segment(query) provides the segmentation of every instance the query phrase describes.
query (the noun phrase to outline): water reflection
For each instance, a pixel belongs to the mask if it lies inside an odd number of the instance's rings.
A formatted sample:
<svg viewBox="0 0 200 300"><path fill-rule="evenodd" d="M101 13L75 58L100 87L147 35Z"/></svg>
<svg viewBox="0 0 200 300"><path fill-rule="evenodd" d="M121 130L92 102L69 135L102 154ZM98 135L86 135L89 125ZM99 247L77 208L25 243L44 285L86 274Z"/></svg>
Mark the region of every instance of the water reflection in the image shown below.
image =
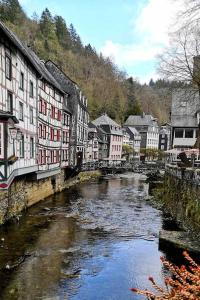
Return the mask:
<svg viewBox="0 0 200 300"><path fill-rule="evenodd" d="M18 224L10 225L1 229L0 238L4 237L5 241L1 242L0 255L0 274L1 278L0 285L0 299L4 300L67 299L79 300L114 299L142 299L129 291L129 287L148 287L147 277L151 274L161 283L162 275L157 242L157 236L162 222L160 212L150 206L144 199L148 192L148 187L145 182L144 176L127 174L126 175L105 179L95 183L85 184L64 192L49 199L32 208L23 217ZM9 270L7 266L12 267L19 258L24 256L25 260L19 266Z"/></svg>

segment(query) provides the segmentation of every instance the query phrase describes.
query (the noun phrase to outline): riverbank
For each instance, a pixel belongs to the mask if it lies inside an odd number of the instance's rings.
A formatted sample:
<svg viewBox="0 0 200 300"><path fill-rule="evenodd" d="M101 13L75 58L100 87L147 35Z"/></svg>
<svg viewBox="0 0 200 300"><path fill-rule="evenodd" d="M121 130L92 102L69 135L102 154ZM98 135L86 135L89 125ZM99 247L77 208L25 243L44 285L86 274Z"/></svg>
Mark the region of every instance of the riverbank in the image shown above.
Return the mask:
<svg viewBox="0 0 200 300"><path fill-rule="evenodd" d="M94 171L80 172L76 177L66 180L65 179L65 175L63 170L61 173L51 177L39 180L34 180L30 177L20 178L14 181L8 190L2 191L0 193L0 225L4 224L5 222L14 217L18 218L21 212L31 206L45 199L50 196L60 192L73 186L77 184L95 179L101 176L101 171Z"/></svg>
<svg viewBox="0 0 200 300"><path fill-rule="evenodd" d="M19 299L24 300L47 299L67 299L71 300L90 299L100 300L112 299L119 300L123 299L130 300L134 297L129 289L134 286L150 288L147 278L151 274L160 285L162 282L162 277L160 256L166 255L165 251L159 251L158 246L158 234L162 227L162 216L161 212L153 208L144 200L148 194L148 186L145 181L145 175L129 173L113 176L107 176L99 180L86 181L82 185L80 182L87 179L85 172L75 185L42 201L28 209L19 220L15 220L0 227L0 300L7 300Z"/></svg>
<svg viewBox="0 0 200 300"><path fill-rule="evenodd" d="M166 172L162 182L158 182L156 185L156 182L150 183L150 188L152 196L150 200L153 206L161 210L162 210L164 216L166 216L166 223L168 224L165 229L160 232L159 236L160 244L176 248L176 249L187 250L195 254L200 254L200 237L199 233L200 225L200 205L199 198L200 192L199 187L194 185L191 181L182 180Z"/></svg>

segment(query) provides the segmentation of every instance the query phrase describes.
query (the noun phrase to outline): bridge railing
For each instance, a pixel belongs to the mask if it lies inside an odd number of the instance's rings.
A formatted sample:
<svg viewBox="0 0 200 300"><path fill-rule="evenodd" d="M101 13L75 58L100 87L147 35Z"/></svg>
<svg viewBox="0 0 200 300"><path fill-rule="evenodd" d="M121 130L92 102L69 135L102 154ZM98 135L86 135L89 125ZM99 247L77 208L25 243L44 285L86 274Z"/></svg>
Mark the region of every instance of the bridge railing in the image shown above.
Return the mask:
<svg viewBox="0 0 200 300"><path fill-rule="evenodd" d="M134 171L138 171L140 172L144 170L148 170L150 171L152 170L164 168L164 167L163 163L161 166L159 163L150 163L132 162L128 162L124 161L120 162L99 161L95 161L93 162L89 162L83 163L81 167L81 171L88 171L106 169L115 169L117 170L122 169Z"/></svg>

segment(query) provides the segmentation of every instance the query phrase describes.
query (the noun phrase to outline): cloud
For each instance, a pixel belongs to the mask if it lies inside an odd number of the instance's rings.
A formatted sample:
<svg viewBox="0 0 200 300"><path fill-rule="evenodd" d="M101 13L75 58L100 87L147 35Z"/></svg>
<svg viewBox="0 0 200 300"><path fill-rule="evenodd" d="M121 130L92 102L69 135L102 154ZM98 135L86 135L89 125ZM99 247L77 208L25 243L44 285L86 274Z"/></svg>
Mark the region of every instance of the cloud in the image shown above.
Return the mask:
<svg viewBox="0 0 200 300"><path fill-rule="evenodd" d="M175 20L177 13L180 9L180 5L183 0L148 0L147 4L141 8L136 19L130 21L130 31L132 35L132 40L129 44L116 43L111 40L107 40L103 46L100 50L103 54L103 55L111 57L114 61L117 64L121 67L125 67L126 70L141 62L141 67L146 62L155 61L158 54L162 52L163 48L169 43L169 37L168 32L174 28L170 27L175 24ZM151 72L153 79L157 76L153 70Z"/></svg>
<svg viewBox="0 0 200 300"><path fill-rule="evenodd" d="M143 7L137 19L133 24L135 32L144 36L144 39L148 39L151 43L168 44L168 32L172 30L176 20L177 13L181 7L180 5L182 1L168 0L149 0L147 5Z"/></svg>
<svg viewBox="0 0 200 300"><path fill-rule="evenodd" d="M126 64L133 65L139 61L143 62L151 60L153 60L155 57L162 49L159 45L155 46L152 47L145 43L135 44L122 45L122 44L112 42L111 40L106 40L105 45L101 48L101 52L106 56L107 56L111 57L114 61L115 62L121 66L128 65Z"/></svg>

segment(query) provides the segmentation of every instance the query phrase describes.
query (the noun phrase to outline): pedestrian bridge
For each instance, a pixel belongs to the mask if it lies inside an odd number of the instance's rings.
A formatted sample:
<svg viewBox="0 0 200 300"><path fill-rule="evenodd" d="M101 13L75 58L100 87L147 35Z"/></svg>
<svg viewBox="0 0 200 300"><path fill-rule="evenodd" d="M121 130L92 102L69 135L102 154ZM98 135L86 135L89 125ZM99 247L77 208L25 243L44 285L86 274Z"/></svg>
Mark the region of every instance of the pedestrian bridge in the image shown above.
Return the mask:
<svg viewBox="0 0 200 300"><path fill-rule="evenodd" d="M84 171L101 170L103 174L112 174L123 173L128 171L131 172L140 173L144 173L154 171L158 169L164 168L164 164L161 162L147 162L143 163L139 162L111 162L113 163L106 161L100 161L98 162L91 162L83 163L80 167L80 171Z"/></svg>

